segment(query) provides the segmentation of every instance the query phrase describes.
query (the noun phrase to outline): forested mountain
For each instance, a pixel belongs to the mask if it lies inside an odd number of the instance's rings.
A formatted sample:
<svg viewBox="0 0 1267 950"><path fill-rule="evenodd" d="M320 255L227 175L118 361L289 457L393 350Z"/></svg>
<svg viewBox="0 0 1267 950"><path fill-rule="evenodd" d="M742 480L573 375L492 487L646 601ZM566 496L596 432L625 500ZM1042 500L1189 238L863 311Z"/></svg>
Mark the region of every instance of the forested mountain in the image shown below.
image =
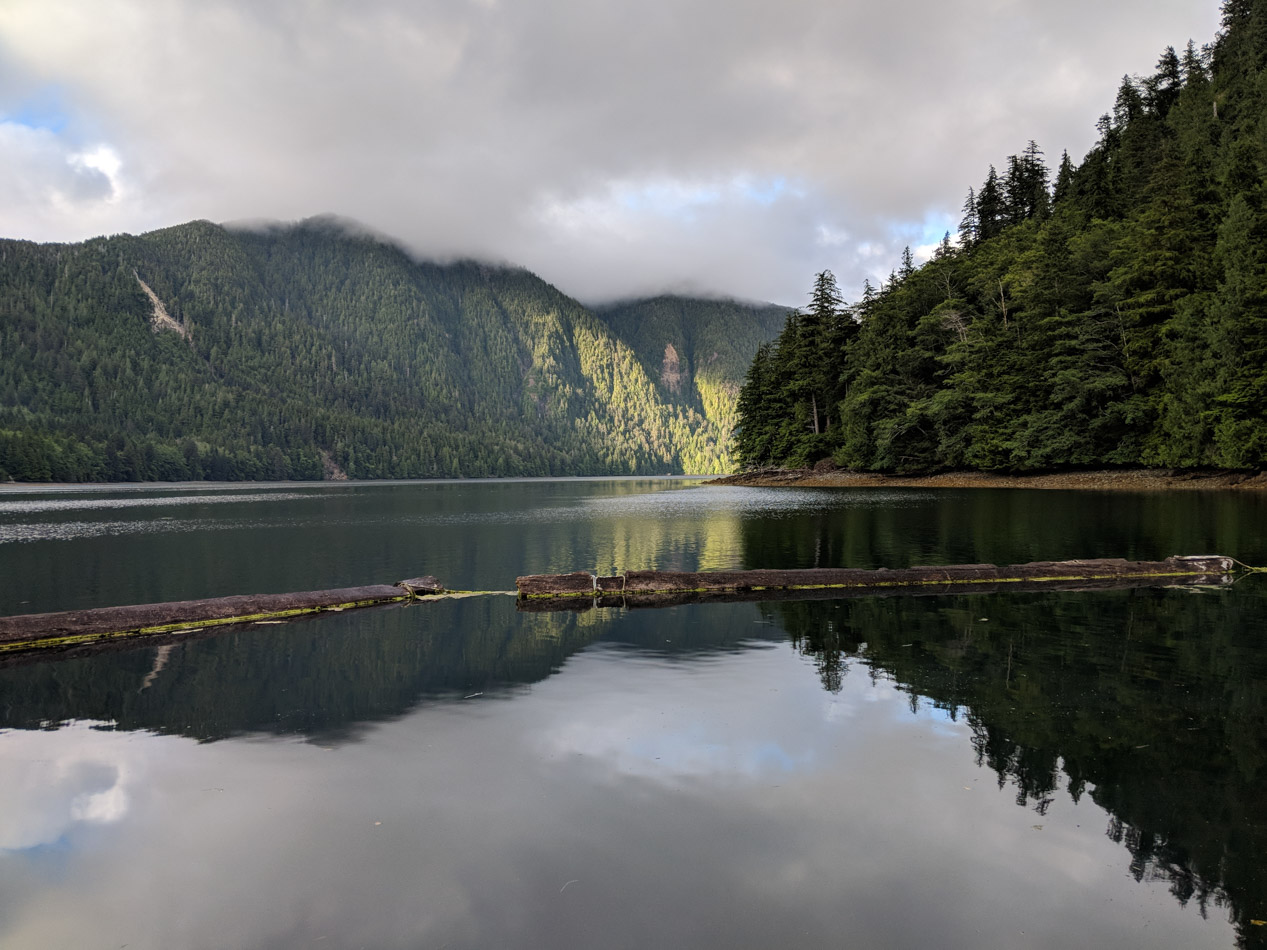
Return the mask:
<svg viewBox="0 0 1267 950"><path fill-rule="evenodd" d="M1146 465L1251 469L1267 465L1267 7L1263 0L1226 0L1221 32L1208 47L1164 50L1154 75L1124 78L1112 110L1098 121L1099 139L1080 165L1063 156L1053 176L1034 142L968 193L957 242L947 238L929 262L916 268L909 251L886 283L844 308L830 272L819 274L810 307L790 318L777 341L759 350L742 390L736 451L744 465L806 465L827 457L852 469L909 472L950 469L1035 470L1075 466Z"/></svg>
<svg viewBox="0 0 1267 950"><path fill-rule="evenodd" d="M726 470L734 400L743 367L758 343L776 332L783 316L732 304L677 301L679 318L663 340L638 325L638 302L615 309L612 319L638 337L631 346L600 317L526 271L471 263L419 263L397 247L329 218L251 231L195 222L139 236L122 235L65 246L0 240L0 480L284 479L713 472ZM706 323L724 319L733 349L718 349L717 370L687 345L676 384L664 384L663 353L686 335L706 342L716 335ZM645 365L638 354L658 349L660 355Z"/></svg>
<svg viewBox="0 0 1267 950"><path fill-rule="evenodd" d="M645 300L631 301L600 308L596 311L617 337L632 347L641 364L649 371L663 400L689 407L707 418L710 438L725 447L738 423L737 397L746 370L759 346L777 336L784 324L789 310L783 307L677 296L663 296Z"/></svg>

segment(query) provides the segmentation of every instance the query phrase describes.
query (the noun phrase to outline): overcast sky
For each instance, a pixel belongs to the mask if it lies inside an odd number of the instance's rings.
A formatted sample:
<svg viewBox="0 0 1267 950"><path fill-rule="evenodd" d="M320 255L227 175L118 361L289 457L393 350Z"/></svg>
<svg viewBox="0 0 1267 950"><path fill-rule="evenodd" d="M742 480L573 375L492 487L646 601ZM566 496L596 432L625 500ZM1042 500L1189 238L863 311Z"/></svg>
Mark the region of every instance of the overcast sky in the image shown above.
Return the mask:
<svg viewBox="0 0 1267 950"><path fill-rule="evenodd" d="M888 275L904 246L925 247L956 227L966 191L1034 138L1054 166L1064 148L1080 160L1124 73L1150 73L1163 47L1211 41L1219 21L1217 0L869 0L269 0L3 0L0 4L0 236L50 241L147 230L191 220L292 219L335 212L393 236L425 257L473 256L522 264L586 302L675 289L797 304L805 301L815 271L831 267L851 300L865 278Z"/></svg>

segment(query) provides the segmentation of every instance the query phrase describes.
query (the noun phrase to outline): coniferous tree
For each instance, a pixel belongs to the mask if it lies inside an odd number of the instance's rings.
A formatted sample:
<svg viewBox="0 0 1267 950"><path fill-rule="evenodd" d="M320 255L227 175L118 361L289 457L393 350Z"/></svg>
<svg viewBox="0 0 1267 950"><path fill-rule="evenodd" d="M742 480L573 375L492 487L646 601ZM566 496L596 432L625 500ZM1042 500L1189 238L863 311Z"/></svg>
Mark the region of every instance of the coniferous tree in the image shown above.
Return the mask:
<svg viewBox="0 0 1267 950"><path fill-rule="evenodd" d="M1052 200L1053 204L1062 202L1069 197L1073 187L1074 169L1067 150L1062 152L1062 156L1053 189Z"/></svg>
<svg viewBox="0 0 1267 950"><path fill-rule="evenodd" d="M898 273L899 280L904 280L914 274L916 269L913 255L908 244L904 248L901 257Z"/></svg>
<svg viewBox="0 0 1267 950"><path fill-rule="evenodd" d="M979 220L977 200L975 190L970 187L962 209L963 214L958 228L959 244L966 249L975 244L979 237Z"/></svg>
<svg viewBox="0 0 1267 950"><path fill-rule="evenodd" d="M995 168L991 164L987 177L978 194L976 206L978 235L981 240L988 240L999 235L1007 223L1008 216L1006 198Z"/></svg>
<svg viewBox="0 0 1267 950"><path fill-rule="evenodd" d="M857 319L837 361L841 394L833 457L850 468L894 471L965 467L1011 470L1096 465L1218 466L1243 469L1267 466L1267 214L1267 5L1253 0L1228 0L1223 29L1210 48L1164 49L1153 76L1122 79L1112 110L1098 122L1099 139L1079 165L1063 153L1052 190L1037 143L1009 158L1002 178L992 166L981 189L967 193L957 251L944 245L920 268L908 254L878 292L869 286L851 311ZM805 460L800 450L768 459L785 465ZM792 357L783 371L798 372Z"/></svg>

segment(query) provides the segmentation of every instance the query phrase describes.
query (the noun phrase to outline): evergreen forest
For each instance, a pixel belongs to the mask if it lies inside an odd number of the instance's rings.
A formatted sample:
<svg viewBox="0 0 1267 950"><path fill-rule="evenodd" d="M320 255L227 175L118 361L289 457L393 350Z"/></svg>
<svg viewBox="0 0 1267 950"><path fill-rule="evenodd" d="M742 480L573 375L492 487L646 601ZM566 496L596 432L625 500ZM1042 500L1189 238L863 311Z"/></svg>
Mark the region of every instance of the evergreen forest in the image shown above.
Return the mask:
<svg viewBox="0 0 1267 950"><path fill-rule="evenodd" d="M1225 0L1220 32L1209 46L1164 49L1152 75L1123 78L1111 111L1099 118L1097 142L1078 165L1064 153L1053 169L1034 141L968 191L957 239L948 234L929 261L917 267L909 248L889 278L847 306L830 271L817 275L808 306L790 315L779 337L758 349L741 392L735 452L742 466L804 467L826 460L852 470L911 473L963 469L1015 472L1082 467L1146 466L1254 470L1267 463L1267 4L1260 0Z"/></svg>
<svg viewBox="0 0 1267 950"><path fill-rule="evenodd" d="M138 236L120 235L69 245L0 240L0 481L241 480L700 473L725 471L739 385L754 351L782 327L787 309L670 296L590 310L525 270L467 262L443 264L416 261L400 248L338 219L318 218L297 225L248 230L195 222Z"/></svg>

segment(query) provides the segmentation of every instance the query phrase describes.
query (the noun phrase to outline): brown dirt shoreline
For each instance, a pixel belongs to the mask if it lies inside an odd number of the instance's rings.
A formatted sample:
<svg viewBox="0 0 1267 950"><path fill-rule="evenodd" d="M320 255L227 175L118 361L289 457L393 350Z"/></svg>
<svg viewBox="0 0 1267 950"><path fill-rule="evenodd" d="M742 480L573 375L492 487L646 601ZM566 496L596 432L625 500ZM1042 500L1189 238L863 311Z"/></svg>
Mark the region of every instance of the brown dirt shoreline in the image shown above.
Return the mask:
<svg viewBox="0 0 1267 950"><path fill-rule="evenodd" d="M1184 471L1142 469L1056 472L1014 475L968 471L949 472L925 475L901 475L855 472L844 470L812 470L760 469L714 479L706 484L764 487L919 488L1013 488L1051 490L1128 491L1177 491L1212 490L1267 491L1267 472Z"/></svg>

